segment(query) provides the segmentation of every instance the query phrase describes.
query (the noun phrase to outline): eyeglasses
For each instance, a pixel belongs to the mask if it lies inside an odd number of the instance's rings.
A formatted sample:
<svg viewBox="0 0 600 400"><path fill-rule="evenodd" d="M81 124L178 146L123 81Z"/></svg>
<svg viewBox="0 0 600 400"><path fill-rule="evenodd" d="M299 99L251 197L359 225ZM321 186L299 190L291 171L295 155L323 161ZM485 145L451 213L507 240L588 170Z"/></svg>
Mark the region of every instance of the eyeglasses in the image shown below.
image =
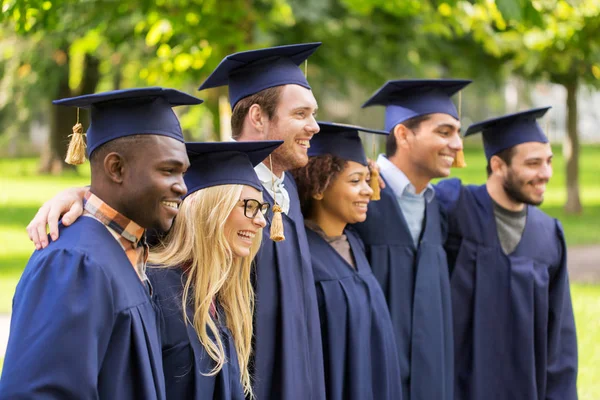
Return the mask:
<svg viewBox="0 0 600 400"><path fill-rule="evenodd" d="M266 215L270 207L270 204L266 202L262 203L255 199L239 199L244 205L244 214L246 218L254 219L259 211L264 216Z"/></svg>

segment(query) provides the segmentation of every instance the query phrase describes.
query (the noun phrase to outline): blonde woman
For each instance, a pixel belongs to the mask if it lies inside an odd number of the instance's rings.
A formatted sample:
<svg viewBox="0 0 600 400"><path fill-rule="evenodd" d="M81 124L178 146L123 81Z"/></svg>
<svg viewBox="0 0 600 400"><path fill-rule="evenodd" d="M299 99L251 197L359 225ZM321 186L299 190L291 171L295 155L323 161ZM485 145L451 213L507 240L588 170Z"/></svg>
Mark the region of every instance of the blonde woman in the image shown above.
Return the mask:
<svg viewBox="0 0 600 400"><path fill-rule="evenodd" d="M260 246L268 203L263 202L262 187L253 168L283 142L187 143L187 149L191 164L185 176L188 192L181 203L178 215L168 235L150 255L148 274L158 311L167 399L242 399L253 396L248 365L251 351L254 294L250 278L253 259ZM178 207L176 202L163 201L165 207Z"/></svg>

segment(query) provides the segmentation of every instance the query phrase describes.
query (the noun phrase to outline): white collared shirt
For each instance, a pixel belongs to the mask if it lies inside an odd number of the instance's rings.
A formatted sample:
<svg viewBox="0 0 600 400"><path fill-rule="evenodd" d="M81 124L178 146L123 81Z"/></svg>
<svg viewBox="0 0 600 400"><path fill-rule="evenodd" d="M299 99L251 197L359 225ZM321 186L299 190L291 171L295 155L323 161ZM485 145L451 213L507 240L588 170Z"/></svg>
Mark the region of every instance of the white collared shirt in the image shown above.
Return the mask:
<svg viewBox="0 0 600 400"><path fill-rule="evenodd" d="M377 163L386 182L394 193L406 221L412 237L415 244L417 244L422 230L425 213L426 204L432 201L435 194L433 186L429 183L425 189L420 193L416 193L415 187L409 180L405 174L382 154L377 158Z"/></svg>
<svg viewBox="0 0 600 400"><path fill-rule="evenodd" d="M262 163L259 163L254 169L261 183L265 189L278 205L280 205L284 213L288 214L290 206L290 199L289 194L284 184L285 174L284 172L280 178L274 175L268 167Z"/></svg>

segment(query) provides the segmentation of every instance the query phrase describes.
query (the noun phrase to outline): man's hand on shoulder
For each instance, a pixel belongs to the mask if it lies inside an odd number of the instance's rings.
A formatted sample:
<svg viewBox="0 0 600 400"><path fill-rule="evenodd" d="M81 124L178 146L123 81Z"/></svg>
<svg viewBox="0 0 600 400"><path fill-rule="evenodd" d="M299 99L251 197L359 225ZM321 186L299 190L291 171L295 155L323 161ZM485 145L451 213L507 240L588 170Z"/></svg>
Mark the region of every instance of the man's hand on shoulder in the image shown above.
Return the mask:
<svg viewBox="0 0 600 400"><path fill-rule="evenodd" d="M64 226L69 226L78 218L83 214L83 199L90 187L81 187L79 188L71 188L61 191L53 198L47 201L43 204L27 227L27 232L30 239L34 244L37 250L47 247L49 243L47 232L47 227L49 227L50 234L52 241L57 240L59 236L58 227L58 222L62 215L62 222Z"/></svg>

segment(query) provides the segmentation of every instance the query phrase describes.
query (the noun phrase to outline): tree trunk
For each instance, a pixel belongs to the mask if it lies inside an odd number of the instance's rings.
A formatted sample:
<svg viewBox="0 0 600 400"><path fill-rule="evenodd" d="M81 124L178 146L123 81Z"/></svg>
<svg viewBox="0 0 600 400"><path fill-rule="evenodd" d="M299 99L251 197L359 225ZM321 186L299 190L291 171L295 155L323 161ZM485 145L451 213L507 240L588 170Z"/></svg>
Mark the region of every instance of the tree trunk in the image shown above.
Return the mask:
<svg viewBox="0 0 600 400"><path fill-rule="evenodd" d="M577 125L577 90L578 80L575 79L565 85L567 92L567 136L563 148L566 164L566 174L567 200L564 209L567 214L579 214L583 211L580 199L579 190L579 162L580 148Z"/></svg>
<svg viewBox="0 0 600 400"><path fill-rule="evenodd" d="M66 169L74 169L74 167L64 162L69 142L69 136L72 132L72 127L76 123L77 113L73 107L53 106L51 109L49 145L47 150L42 156L40 168L41 173L59 174ZM86 53L83 78L79 90L79 94L89 94L95 91L100 78L99 69L99 60ZM65 63L56 67L60 70L57 91L54 98L63 98L75 95L69 88L69 64L68 59ZM87 112L80 112L80 121L84 126L84 130L89 124L89 116ZM68 54L68 47L61 50Z"/></svg>
<svg viewBox="0 0 600 400"><path fill-rule="evenodd" d="M49 143L46 151L42 154L40 167L39 170L41 173L60 174L65 168L73 168L64 162L65 157L68 144L68 135L70 135L74 124L76 115L72 109L68 107L58 106L51 106ZM71 92L69 86L69 75L68 46L64 46L60 51L64 52L65 61L57 65L57 86L53 97L57 99L71 96Z"/></svg>

